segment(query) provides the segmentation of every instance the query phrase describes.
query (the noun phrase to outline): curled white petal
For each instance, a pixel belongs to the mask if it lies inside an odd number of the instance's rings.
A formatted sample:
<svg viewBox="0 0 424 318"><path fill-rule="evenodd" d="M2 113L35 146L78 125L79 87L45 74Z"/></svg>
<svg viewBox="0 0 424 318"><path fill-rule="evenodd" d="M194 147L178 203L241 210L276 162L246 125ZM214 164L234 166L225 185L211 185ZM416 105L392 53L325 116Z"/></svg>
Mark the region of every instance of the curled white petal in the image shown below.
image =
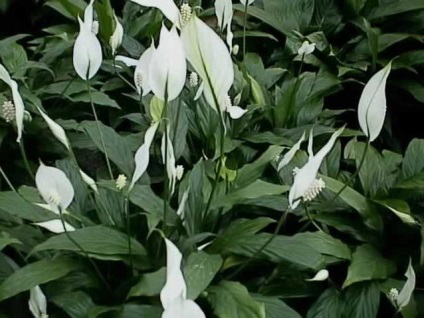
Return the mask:
<svg viewBox="0 0 424 318"><path fill-rule="evenodd" d="M329 274L328 270L324 269L322 270L320 270L313 278L309 279L304 279L307 281L324 281L329 278Z"/></svg>
<svg viewBox="0 0 424 318"><path fill-rule="evenodd" d="M29 306L30 311L35 318L42 318L47 317L47 301L45 296L40 287L37 285L30 290L30 296L28 304Z"/></svg>
<svg viewBox="0 0 424 318"><path fill-rule="evenodd" d="M114 13L114 18L116 25L115 29L110 39L109 43L112 49L112 53L114 56L116 51L122 43L124 34L124 30L122 25L115 14Z"/></svg>
<svg viewBox="0 0 424 318"><path fill-rule="evenodd" d="M93 179L89 176L82 170L80 168L79 172L84 182L90 187L97 193L98 192L98 188L96 183L94 179Z"/></svg>
<svg viewBox="0 0 424 318"><path fill-rule="evenodd" d="M181 199L181 201L177 211L177 215L182 219L180 220L184 220L185 216L185 209L188 197L189 191L189 187L184 193Z"/></svg>
<svg viewBox="0 0 424 318"><path fill-rule="evenodd" d="M56 137L69 151L71 147L69 141L63 128L53 120L38 107L37 108L43 118L46 122L49 128L55 137Z"/></svg>
<svg viewBox="0 0 424 318"><path fill-rule="evenodd" d="M305 137L305 132L304 132L301 137L291 149L284 155L282 160L279 163L277 169L278 172L292 160L296 153L300 148L302 142L304 141Z"/></svg>
<svg viewBox="0 0 424 318"><path fill-rule="evenodd" d="M151 45L147 50L145 50L136 64L136 68L134 74L134 79L135 85L139 94L143 93L143 97L144 96L151 92L150 79L149 69L151 64L152 56L156 50L153 41Z"/></svg>
<svg viewBox="0 0 424 318"><path fill-rule="evenodd" d="M126 66L130 67L134 67L138 65L139 60L135 59L120 55L118 55L115 57L115 61L121 62L125 64Z"/></svg>
<svg viewBox="0 0 424 318"><path fill-rule="evenodd" d="M304 41L301 46L298 50L298 55L307 55L311 54L315 50L316 44L314 43L309 43L308 41Z"/></svg>
<svg viewBox="0 0 424 318"><path fill-rule="evenodd" d="M226 108L226 110L229 114L232 119L238 119L242 117L247 111L247 110L242 108L238 106L230 106Z"/></svg>
<svg viewBox="0 0 424 318"><path fill-rule="evenodd" d="M36 225L44 228L52 232L57 234L66 232L60 219L54 219L48 221L33 223ZM65 222L65 227L67 232L75 231L75 228L71 225L69 223Z"/></svg>
<svg viewBox="0 0 424 318"><path fill-rule="evenodd" d="M391 61L387 66L375 74L367 83L363 91L359 102L358 111L358 118L360 126L365 135L369 137L369 141L373 141L377 138L381 131L385 120L386 108L386 95L385 91L387 79L391 70Z"/></svg>
<svg viewBox="0 0 424 318"><path fill-rule="evenodd" d="M54 167L50 167L41 163L36 173L35 180L37 188L45 202L55 207L60 208L64 210L67 209L73 200L74 196L74 190L72 185L65 173L59 169Z"/></svg>
<svg viewBox="0 0 424 318"><path fill-rule="evenodd" d="M410 260L405 276L407 277L407 280L399 294L396 300L398 308L400 310L409 304L412 294L415 289L416 281L416 276Z"/></svg>
<svg viewBox="0 0 424 318"><path fill-rule="evenodd" d="M200 98L203 93L204 87L204 82L202 82L199 86L199 87L194 98L194 100L198 100Z"/></svg>
<svg viewBox="0 0 424 318"><path fill-rule="evenodd" d="M147 130L144 137L144 142L139 148L136 152L135 157L135 169L129 188L129 192L138 180L139 180L146 170L148 166L150 157L150 147L157 129L159 125L159 121L151 125Z"/></svg>
<svg viewBox="0 0 424 318"><path fill-rule="evenodd" d="M131 0L131 1L143 6L149 7L153 7L159 9L165 17L178 27L180 27L180 12L178 8L173 0Z"/></svg>

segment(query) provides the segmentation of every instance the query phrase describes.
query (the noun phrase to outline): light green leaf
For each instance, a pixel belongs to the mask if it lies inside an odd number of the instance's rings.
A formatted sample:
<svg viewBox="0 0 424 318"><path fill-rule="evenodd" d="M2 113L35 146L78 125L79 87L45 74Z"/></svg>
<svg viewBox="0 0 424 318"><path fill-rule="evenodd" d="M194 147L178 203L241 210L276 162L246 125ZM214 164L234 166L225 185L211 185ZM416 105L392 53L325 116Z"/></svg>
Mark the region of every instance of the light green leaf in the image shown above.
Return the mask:
<svg viewBox="0 0 424 318"><path fill-rule="evenodd" d="M368 15L368 19L375 19L389 16L415 10L424 9L424 2L421 0L397 0L390 3L385 3L373 9Z"/></svg>
<svg viewBox="0 0 424 318"><path fill-rule="evenodd" d="M293 237L300 241L304 242L313 248L321 254L330 255L342 259L351 260L351 252L348 246L341 241L332 237L332 236L323 232L305 232L303 233L298 233Z"/></svg>
<svg viewBox="0 0 424 318"><path fill-rule="evenodd" d="M282 301L277 298L260 295L253 295L253 298L259 302L265 305L266 314L266 318L301 318L301 316L294 310L287 305Z"/></svg>
<svg viewBox="0 0 424 318"><path fill-rule="evenodd" d="M20 217L20 218L34 222L42 222L54 218L54 214L49 212L30 203L23 199L19 194L9 191L0 192L0 209L3 213L7 213L14 216Z"/></svg>
<svg viewBox="0 0 424 318"><path fill-rule="evenodd" d="M222 259L220 255L211 255L201 251L199 251L190 255L184 267L184 275L187 285L187 297L190 299L195 300L209 285L219 270L222 264Z"/></svg>
<svg viewBox="0 0 424 318"><path fill-rule="evenodd" d="M5 247L12 244L21 244L23 243L19 240L10 236L9 234L5 232L1 232L0 235L0 251Z"/></svg>
<svg viewBox="0 0 424 318"><path fill-rule="evenodd" d="M404 157L402 165L402 175L404 179L412 178L420 173L424 171L424 163L422 159L422 155L424 152L424 139L413 139L409 144Z"/></svg>
<svg viewBox="0 0 424 318"><path fill-rule="evenodd" d="M377 249L369 245L360 245L353 254L351 263L348 269L347 277L343 285L343 289L357 282L379 279L385 279L396 272L396 264L392 261L385 259Z"/></svg>
<svg viewBox="0 0 424 318"><path fill-rule="evenodd" d="M404 223L412 225L418 224L414 218L411 214L410 208L407 202L402 200L396 199L383 199L379 200L375 200L373 201L385 207L395 214L398 218L399 217Z"/></svg>
<svg viewBox="0 0 424 318"><path fill-rule="evenodd" d="M343 317L355 318L372 317L377 317L378 310L380 302L380 292L378 286L375 282L364 282L355 284L349 287L345 295L344 306L344 313Z"/></svg>
<svg viewBox="0 0 424 318"><path fill-rule="evenodd" d="M315 302L309 310L307 314L307 318L323 318L321 317L330 318L338 318L342 317L343 309L343 294L338 290L334 288L330 288L323 292L320 296Z"/></svg>
<svg viewBox="0 0 424 318"><path fill-rule="evenodd" d="M52 298L51 301L60 308L64 310L71 318L87 318L87 314L94 305L93 301L89 295L81 291L74 291L76 292L63 293L59 295Z"/></svg>
<svg viewBox="0 0 424 318"><path fill-rule="evenodd" d="M138 282L132 287L128 294L127 298L134 297L142 296L146 296L150 297L159 295L166 281L166 268L162 268L157 271L152 273L148 273L141 275Z"/></svg>
<svg viewBox="0 0 424 318"><path fill-rule="evenodd" d="M266 316L264 304L255 301L249 293L246 287L236 282L222 281L219 285L210 287L208 290L208 298L214 310L214 313L220 318L265 318Z"/></svg>
<svg viewBox="0 0 424 318"><path fill-rule="evenodd" d="M72 271L78 270L81 268L80 264L74 260L63 258L58 258L56 259L44 259L40 261L26 265L26 266L19 269L8 277L6 279L0 286L0 301L14 296L24 291L26 291L34 287L60 278Z"/></svg>
<svg viewBox="0 0 424 318"><path fill-rule="evenodd" d="M91 93L94 105L107 106L118 109L122 109L120 107L115 100L111 99L108 95L102 92L93 90ZM86 103L90 103L90 97L88 92L83 92L73 96L69 98L74 102L76 103L81 102Z"/></svg>

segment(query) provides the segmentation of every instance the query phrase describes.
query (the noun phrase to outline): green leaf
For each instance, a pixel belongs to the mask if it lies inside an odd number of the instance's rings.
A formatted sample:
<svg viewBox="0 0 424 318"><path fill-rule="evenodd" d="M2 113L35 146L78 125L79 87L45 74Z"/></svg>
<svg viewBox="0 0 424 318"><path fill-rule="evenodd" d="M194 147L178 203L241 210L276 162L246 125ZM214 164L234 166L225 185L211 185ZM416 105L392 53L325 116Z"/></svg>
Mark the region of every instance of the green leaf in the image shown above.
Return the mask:
<svg viewBox="0 0 424 318"><path fill-rule="evenodd" d="M40 222L55 218L54 214L53 214L28 202L22 198L19 194L10 191L0 192L0 211L27 220L34 222Z"/></svg>
<svg viewBox="0 0 424 318"><path fill-rule="evenodd" d="M344 317L354 318L373 317L377 317L377 314L380 302L380 292L377 284L373 282L369 282L365 283L358 283L349 287L345 295L344 308Z"/></svg>
<svg viewBox="0 0 424 318"><path fill-rule="evenodd" d="M424 163L421 159L424 152L424 139L413 139L409 144L404 157L402 165L402 175L404 179L407 179L415 176L420 173L424 171Z"/></svg>
<svg viewBox="0 0 424 318"><path fill-rule="evenodd" d="M64 16L72 20L76 20L77 15L78 16L82 16L84 10L87 4L82 0L51 0L47 1L46 5L52 8L57 11Z"/></svg>
<svg viewBox="0 0 424 318"><path fill-rule="evenodd" d="M187 285L187 297L190 299L195 300L209 285L221 267L222 263L222 259L220 255L211 255L204 252L200 251L190 255L184 267L184 275Z"/></svg>
<svg viewBox="0 0 424 318"><path fill-rule="evenodd" d="M254 299L261 303L265 305L266 314L266 318L301 318L301 316L294 310L287 305L282 301L277 298L273 297L269 297L261 295L253 295Z"/></svg>
<svg viewBox="0 0 424 318"><path fill-rule="evenodd" d="M63 258L59 258L55 259L44 259L40 261L26 265L26 266L19 269L8 277L0 286L0 301L14 296L24 291L26 291L34 287L60 278L72 271L78 270L81 268L79 263L74 260Z"/></svg>
<svg viewBox="0 0 424 318"><path fill-rule="evenodd" d="M332 237L324 232L305 232L303 233L298 233L293 237L300 241L304 242L313 248L321 254L330 255L342 259L351 260L351 252L348 246L341 241Z"/></svg>
<svg viewBox="0 0 424 318"><path fill-rule="evenodd" d="M348 269L347 277L343 285L343 289L357 282L379 279L385 279L396 272L396 264L392 261L385 259L378 250L371 246L366 244L358 247L353 254L351 263Z"/></svg>
<svg viewBox="0 0 424 318"><path fill-rule="evenodd" d="M119 169L126 175L129 176L133 173L135 164L134 163L133 155L131 151L131 147L125 138L119 135L113 128L106 126L99 122L100 130L104 141L108 156L112 162L116 164ZM98 130L97 123L90 121L85 121L80 124L85 130L96 146L100 151L104 152L104 150Z"/></svg>
<svg viewBox="0 0 424 318"><path fill-rule="evenodd" d="M129 254L129 249L126 235L113 229L102 226L94 226L80 229L69 233L72 239L76 241L87 253L97 255L125 255ZM66 234L59 234L48 239L44 242L36 246L32 252L33 253L46 250L66 250L79 252L80 250L74 243L70 241ZM146 252L143 246L135 240L131 238L132 254L137 255L146 255Z"/></svg>
<svg viewBox="0 0 424 318"><path fill-rule="evenodd" d="M377 230L381 230L383 225L381 217L375 208L369 200L353 189L347 186L340 195L340 199L341 199L347 204L356 210L357 210L364 220L366 225L373 229ZM334 179L321 175L321 179L322 178L326 184L326 188L327 188L334 193L338 193L344 185L343 183Z"/></svg>
<svg viewBox="0 0 424 318"><path fill-rule="evenodd" d="M210 287L208 290L208 298L214 310L215 315L220 318L265 318L266 316L264 304L255 301L249 293L245 286L241 285L240 283L227 281L222 281L219 285Z"/></svg>
<svg viewBox="0 0 424 318"><path fill-rule="evenodd" d="M19 240L10 236L9 234L5 232L1 232L0 235L0 251L5 247L12 244L21 244L23 243Z"/></svg>
<svg viewBox="0 0 424 318"><path fill-rule="evenodd" d="M152 273L148 273L141 275L137 284L132 287L128 294L127 298L133 297L146 296L150 297L159 295L166 281L166 268L162 268L157 271Z"/></svg>
<svg viewBox="0 0 424 318"><path fill-rule="evenodd" d="M115 100L111 99L108 95L102 92L97 91L93 90L91 93L94 105L107 106L118 109L122 109L120 107ZM86 103L90 103L90 96L88 92L83 92L73 96L69 98L74 102L76 103L81 102Z"/></svg>
<svg viewBox="0 0 424 318"><path fill-rule="evenodd" d="M398 1L393 1L389 3L385 3L373 9L368 15L369 20L385 17L410 11L424 9L424 4L422 0L396 0Z"/></svg>
<svg viewBox="0 0 424 318"><path fill-rule="evenodd" d="M12 43L6 46L0 46L0 56L2 60L4 65L10 73L15 73L26 66L28 62L28 58L25 49L20 45L16 43Z"/></svg>
<svg viewBox="0 0 424 318"><path fill-rule="evenodd" d="M417 223L414 218L411 214L410 208L407 202L402 200L396 199L383 199L379 200L375 200L373 201L383 206L391 211L405 223L408 224L413 225L417 224Z"/></svg>
<svg viewBox="0 0 424 318"><path fill-rule="evenodd" d="M250 15L258 19L272 27L278 31L286 35L290 34L291 30L285 27L281 22L281 18L273 16L273 15L267 12L266 11L253 6L249 6L248 9L248 15ZM238 4L234 4L233 7L236 10L244 13L245 7L244 5Z"/></svg>
<svg viewBox="0 0 424 318"><path fill-rule="evenodd" d="M315 302L309 310L307 314L307 318L338 318L342 317L343 309L343 294L335 288L330 288L323 292L320 296Z"/></svg>
<svg viewBox="0 0 424 318"><path fill-rule="evenodd" d="M52 298L51 301L60 308L64 310L71 318L86 318L87 314L94 305L92 300L89 295L81 291L77 291L73 292L65 293L59 295Z"/></svg>
<svg viewBox="0 0 424 318"><path fill-rule="evenodd" d="M125 304L122 309L117 316L113 316L119 318L138 318L142 317L151 318L160 318L163 311L161 307L159 306L144 305L130 304Z"/></svg>

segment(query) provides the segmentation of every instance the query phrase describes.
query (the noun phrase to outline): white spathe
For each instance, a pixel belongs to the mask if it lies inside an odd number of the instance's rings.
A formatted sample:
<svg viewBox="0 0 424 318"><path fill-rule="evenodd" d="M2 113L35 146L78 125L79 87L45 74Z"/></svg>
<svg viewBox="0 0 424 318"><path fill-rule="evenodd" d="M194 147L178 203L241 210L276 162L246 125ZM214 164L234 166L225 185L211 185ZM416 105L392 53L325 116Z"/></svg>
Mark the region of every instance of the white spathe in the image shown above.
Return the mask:
<svg viewBox="0 0 424 318"><path fill-rule="evenodd" d="M90 187L97 193L98 192L98 188L96 183L95 180L85 173L83 170L79 169L79 172L84 182Z"/></svg>
<svg viewBox="0 0 424 318"><path fill-rule="evenodd" d="M231 0L216 0L215 3L215 11L218 22L218 26L222 32L226 26L230 23L231 23L232 17L233 15L232 2Z"/></svg>
<svg viewBox="0 0 424 318"><path fill-rule="evenodd" d="M110 38L109 43L111 47L112 51L112 54L115 55L116 51L120 46L122 43L124 34L124 30L122 25L119 20L117 16L114 13L114 18L116 26L112 35Z"/></svg>
<svg viewBox="0 0 424 318"><path fill-rule="evenodd" d="M35 180L37 188L40 194L44 201L54 208L58 208L62 210L67 209L73 200L74 196L74 190L72 185L65 173L59 169L54 167L46 166L41 162L39 167L36 173Z"/></svg>
<svg viewBox="0 0 424 318"><path fill-rule="evenodd" d="M152 42L151 46L146 50L142 54L137 62L136 67L134 74L134 79L135 85L137 89L138 94L142 94L144 96L151 92L150 79L149 70L153 54L156 50L153 41Z"/></svg>
<svg viewBox="0 0 424 318"><path fill-rule="evenodd" d="M152 91L159 99L163 100L167 99L168 102L174 100L181 92L185 84L187 68L184 50L182 42L178 34L175 26L169 31L163 23L160 34L160 41L157 49L153 52L150 63L149 74L149 80Z"/></svg>
<svg viewBox="0 0 424 318"><path fill-rule="evenodd" d="M162 316L162 318L205 318L206 316L198 305L193 301L187 298L187 287L181 270L182 254L174 244L169 240L165 238L167 257L166 282L160 294L161 303L164 309Z"/></svg>
<svg viewBox="0 0 424 318"><path fill-rule="evenodd" d="M296 143L296 144L292 146L290 150L284 155L282 160L279 163L277 169L278 172L292 160L296 153L300 148L301 144L305 139L305 132L304 132L301 137Z"/></svg>
<svg viewBox="0 0 424 318"><path fill-rule="evenodd" d="M91 0L85 10L83 22L78 16L80 31L75 41L73 53L73 62L75 70L80 77L84 80L92 79L96 74L101 66L103 57L100 43L96 36L92 31L93 19L93 6L94 0Z"/></svg>
<svg viewBox="0 0 424 318"><path fill-rule="evenodd" d="M29 309L32 314L35 318L44 318L48 317L47 312L47 300L40 287L38 285L30 289L30 296L28 304L29 305Z"/></svg>
<svg viewBox="0 0 424 318"><path fill-rule="evenodd" d="M305 194L316 179L317 174L320 167L326 155L330 152L333 147L336 140L340 136L344 129L343 127L333 133L327 144L322 147L315 155L312 152L312 132L311 132L309 140L308 150L309 156L307 163L301 168L296 170L293 184L290 189L289 196L289 204L291 209L295 209L300 202L300 200Z"/></svg>
<svg viewBox="0 0 424 318"><path fill-rule="evenodd" d="M306 279L306 281L324 281L329 278L329 274L328 270L324 269L323 269L318 272L317 273L314 277L310 279Z"/></svg>
<svg viewBox="0 0 424 318"><path fill-rule="evenodd" d="M363 91L359 102L358 111L358 119L361 129L371 142L377 138L381 131L385 120L386 110L386 95L385 91L387 79L391 70L391 61L387 66L375 74L367 83Z"/></svg>
<svg viewBox="0 0 424 318"><path fill-rule="evenodd" d="M234 71L230 53L224 42L213 30L197 17L193 15L190 21L184 27L181 33L181 37L186 55L187 59L193 67L202 80L202 86L199 90L201 89L209 105L215 110L226 111L226 106L224 102L234 81Z"/></svg>
<svg viewBox="0 0 424 318"><path fill-rule="evenodd" d="M311 54L315 50L316 44L314 43L309 43L309 41L304 41L301 46L298 50L298 55L302 55L305 56Z"/></svg>
<svg viewBox="0 0 424 318"><path fill-rule="evenodd" d="M69 151L71 148L69 141L63 128L53 120L37 106L37 108L43 118L47 124L49 128L58 141L62 143Z"/></svg>
<svg viewBox="0 0 424 318"><path fill-rule="evenodd" d="M17 142L19 143L22 137L23 125L24 115L25 109L22 97L20 95L17 83L13 80L8 72L4 66L0 63L0 79L6 83L10 88L12 92L12 96L13 102L15 109L15 119L17 130Z"/></svg>
<svg viewBox="0 0 424 318"><path fill-rule="evenodd" d="M178 172L176 168L176 161L174 153L174 149L169 134L167 134L167 138L165 138L165 133L162 138L161 151L162 155L162 159L165 164L166 161L166 169L168 177L169 183L170 195L171 197L175 190L175 186Z"/></svg>
<svg viewBox="0 0 424 318"><path fill-rule="evenodd" d="M159 122L155 122L148 128L145 134L144 138L144 142L139 148L136 152L135 157L135 170L129 187L129 191L131 191L137 181L139 180L146 170L148 166L150 158L150 147L153 140L155 134L159 125Z"/></svg>
<svg viewBox="0 0 424 318"><path fill-rule="evenodd" d="M73 226L66 222L64 222L65 226L65 229L64 227L61 220L59 219L53 219L51 220L42 222L32 223L38 226L42 227L50 231L50 232L58 234L63 233L66 231L69 232L75 231L75 229Z"/></svg>
<svg viewBox="0 0 424 318"><path fill-rule="evenodd" d="M178 27L180 26L180 12L178 8L173 0L130 0L133 2L143 6L149 7L153 7L159 9L165 17Z"/></svg>

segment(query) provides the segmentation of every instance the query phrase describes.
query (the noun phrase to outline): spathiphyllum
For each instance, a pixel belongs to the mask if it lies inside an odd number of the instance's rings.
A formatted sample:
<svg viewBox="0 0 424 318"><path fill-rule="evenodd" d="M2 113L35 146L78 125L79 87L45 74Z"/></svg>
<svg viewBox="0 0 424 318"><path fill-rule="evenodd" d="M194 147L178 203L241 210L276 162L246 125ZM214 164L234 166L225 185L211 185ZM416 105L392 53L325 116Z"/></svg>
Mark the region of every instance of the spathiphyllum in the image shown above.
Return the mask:
<svg viewBox="0 0 424 318"><path fill-rule="evenodd" d="M13 102L9 101L5 101L2 105L2 116L5 121L9 123L15 120L16 113L15 108Z"/></svg>
<svg viewBox="0 0 424 318"><path fill-rule="evenodd" d="M189 83L190 87L191 87L195 88L194 87L198 86L199 82L199 80L198 76L196 72L191 72L189 78Z"/></svg>
<svg viewBox="0 0 424 318"><path fill-rule="evenodd" d="M317 179L318 171L325 157L332 149L337 139L345 128L343 127L334 132L328 142L314 155L312 150L313 144L312 131L310 134L308 149L308 153L309 155L307 163L301 168L294 171L294 181L289 193L289 204L291 209L295 209L299 204L301 200L306 201L313 200L325 187L323 180Z"/></svg>
<svg viewBox="0 0 424 318"><path fill-rule="evenodd" d="M102 49L99 41L96 36L96 30L98 33L98 22L93 21L93 8L94 0L91 0L84 12L84 21L78 16L80 31L75 41L73 53L73 63L76 72L81 79L86 80L93 78L98 71L102 63Z"/></svg>
<svg viewBox="0 0 424 318"><path fill-rule="evenodd" d="M49 317L47 313L47 301L45 296L40 287L37 285L30 290L30 296L28 304L29 305L29 309L34 318L47 318Z"/></svg>
<svg viewBox="0 0 424 318"><path fill-rule="evenodd" d="M119 20L117 16L114 13L115 27L115 28L111 37L110 38L109 43L111 47L112 51L112 54L115 55L116 51L120 46L122 43L124 34L124 30L122 25Z"/></svg>
<svg viewBox="0 0 424 318"><path fill-rule="evenodd" d="M305 56L313 53L315 49L316 45L315 43L311 43L308 41L304 41L298 50L298 55L303 56Z"/></svg>

